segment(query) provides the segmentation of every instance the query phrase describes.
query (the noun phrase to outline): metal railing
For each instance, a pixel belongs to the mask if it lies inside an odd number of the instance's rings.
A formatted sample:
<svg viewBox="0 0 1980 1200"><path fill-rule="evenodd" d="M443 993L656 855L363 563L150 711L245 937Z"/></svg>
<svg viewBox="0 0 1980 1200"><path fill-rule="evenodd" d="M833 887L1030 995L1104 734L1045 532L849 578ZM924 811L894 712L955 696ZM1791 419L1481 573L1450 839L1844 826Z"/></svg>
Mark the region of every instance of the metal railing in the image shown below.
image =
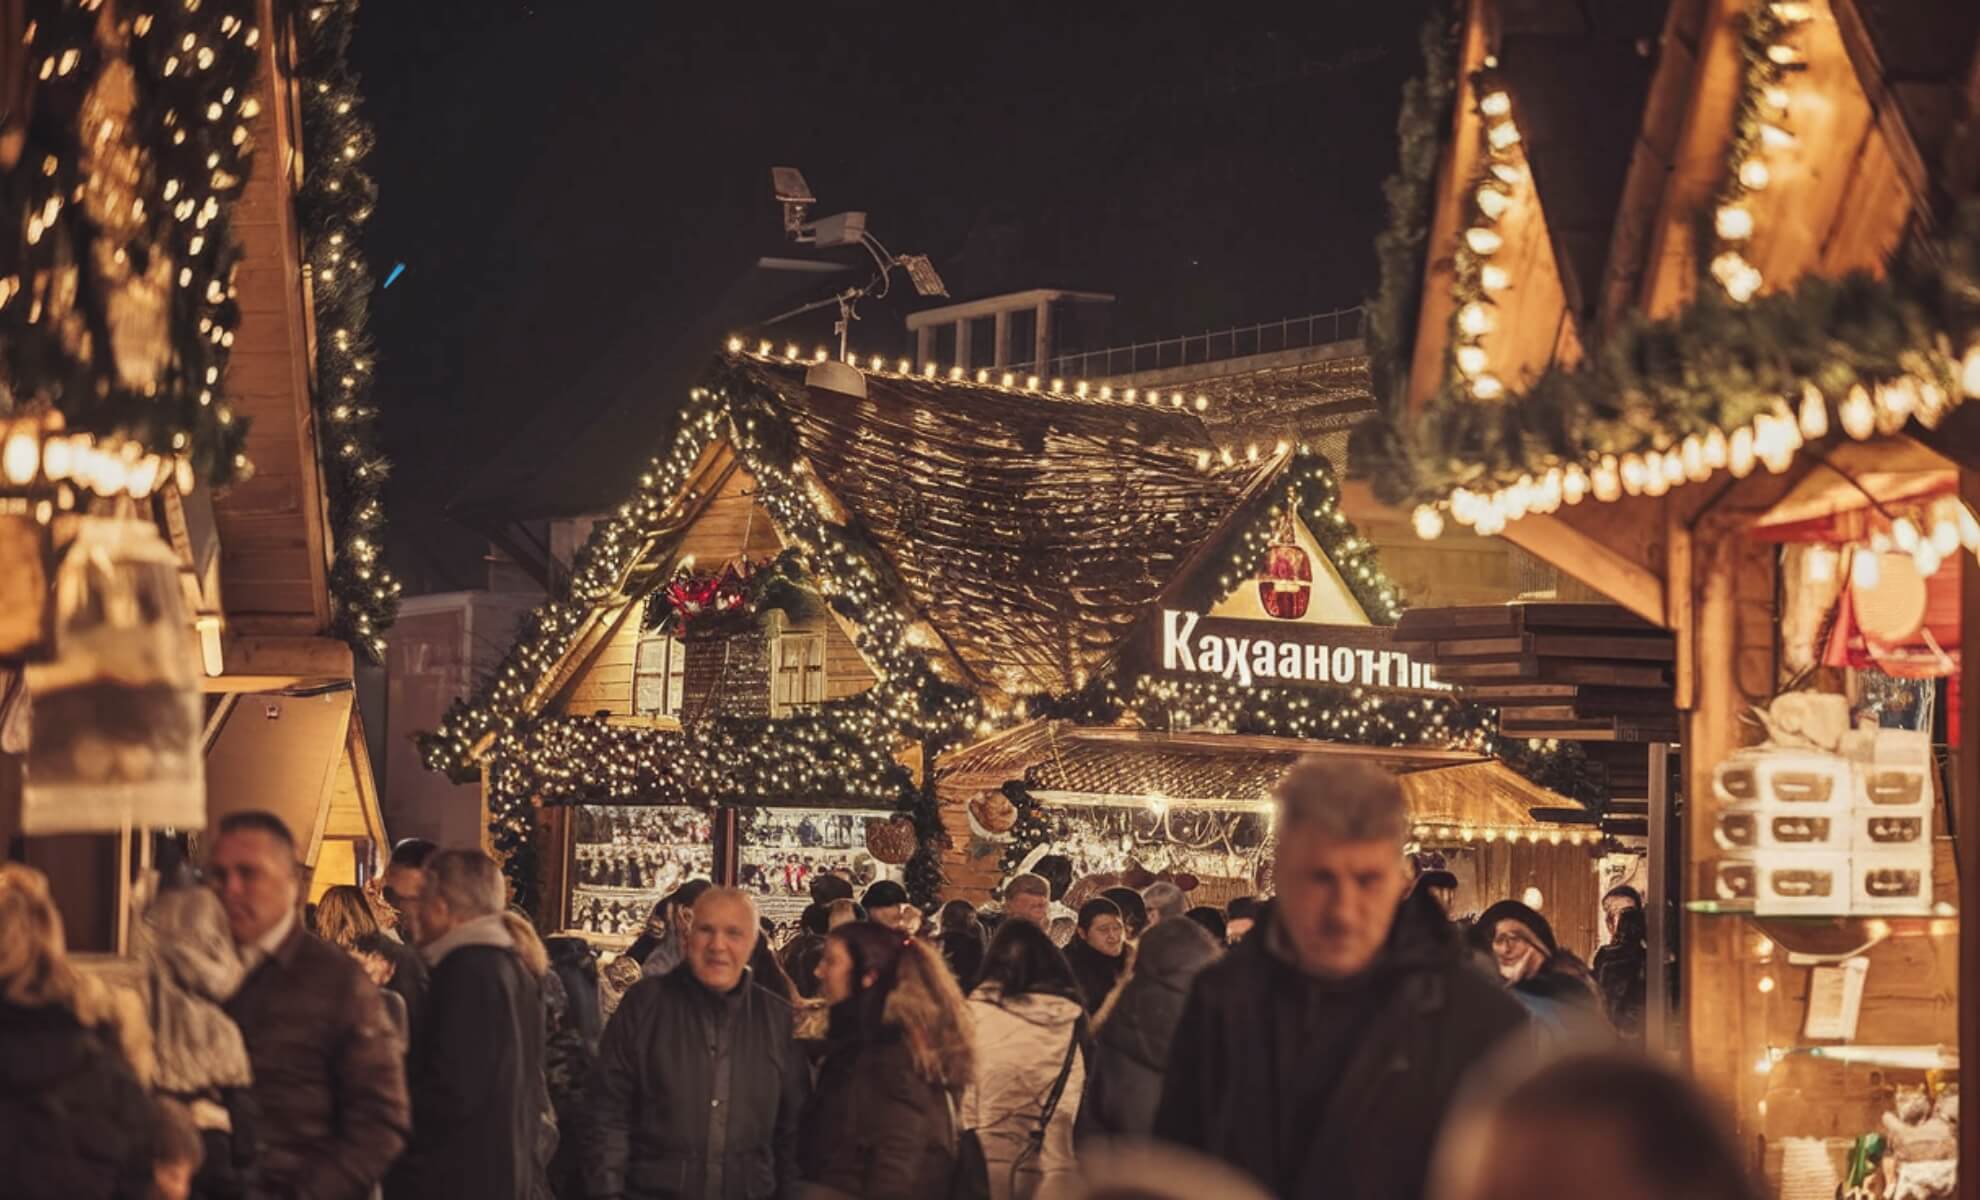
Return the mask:
<svg viewBox="0 0 1980 1200"><path fill-rule="evenodd" d="M1364 312L1360 306L1223 330L1100 349L1059 354L1049 357L1050 369L1037 374L1073 379L1094 379L1121 376L1348 341L1363 336ZM1032 370L1028 361L1000 368L1020 374Z"/></svg>

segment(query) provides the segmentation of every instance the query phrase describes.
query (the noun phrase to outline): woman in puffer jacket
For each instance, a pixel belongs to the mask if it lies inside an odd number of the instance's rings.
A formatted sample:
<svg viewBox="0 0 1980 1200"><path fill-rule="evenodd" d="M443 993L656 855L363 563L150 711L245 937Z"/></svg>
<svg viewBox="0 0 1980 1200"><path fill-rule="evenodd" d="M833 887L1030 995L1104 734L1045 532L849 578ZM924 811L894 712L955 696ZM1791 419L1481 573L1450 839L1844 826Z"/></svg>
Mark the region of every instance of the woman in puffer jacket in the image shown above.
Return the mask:
<svg viewBox="0 0 1980 1200"><path fill-rule="evenodd" d="M971 1080L974 1057L964 1000L938 950L898 930L864 920L835 927L828 935L815 973L829 1007L829 1029L818 1077L801 1115L796 1153L803 1200L917 1200L946 1195L955 1169L957 1146L954 1101Z"/></svg>
<svg viewBox="0 0 1980 1200"><path fill-rule="evenodd" d="M962 1124L976 1131L982 1144L993 1200L1021 1200L1058 1195L1075 1182L1072 1133L1086 1079L1086 1021L1079 986L1064 956L1038 927L1024 920L1005 921L985 953L981 980L968 1002L976 1030L977 1082L963 1095ZM1055 1086L1063 1073L1065 1080L1054 1099Z"/></svg>
<svg viewBox="0 0 1980 1200"><path fill-rule="evenodd" d="M1192 920L1163 920L1142 937L1129 974L1098 1017L1093 1060L1076 1120L1076 1136L1083 1148L1092 1138L1149 1138L1172 1040L1191 986L1198 973L1222 955L1223 948L1205 928Z"/></svg>

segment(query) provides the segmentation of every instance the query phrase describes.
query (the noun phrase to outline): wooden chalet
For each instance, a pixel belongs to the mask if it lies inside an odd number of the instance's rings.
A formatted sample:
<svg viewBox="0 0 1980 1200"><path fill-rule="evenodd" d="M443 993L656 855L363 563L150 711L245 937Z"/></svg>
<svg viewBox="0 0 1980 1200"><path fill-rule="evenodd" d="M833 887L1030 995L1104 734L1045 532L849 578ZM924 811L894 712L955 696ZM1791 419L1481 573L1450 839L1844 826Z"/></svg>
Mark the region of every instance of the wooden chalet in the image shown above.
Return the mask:
<svg viewBox="0 0 1980 1200"><path fill-rule="evenodd" d="M1892 1088L1955 1079L1961 1043L1980 1044L1980 1005L1957 1000L1980 976L1980 937L1960 916L1980 903L1966 831L1980 826L1980 680L1959 639L1979 613L1980 321L1971 304L1980 138L1980 10L1969 4L1704 0L1598 7L1470 0L1459 5L1452 59L1427 76L1440 152L1424 177L1424 254L1392 294L1414 296L1405 329L1385 350L1398 365L1386 428L1401 438L1356 468L1405 480L1383 496L1430 538L1446 523L1501 537L1574 576L1613 603L1589 612L1550 606L1409 612L1399 634L1465 695L1503 705L1504 732L1602 740L1643 762L1648 746L1670 746L1671 789L1663 788L1661 749L1639 792L1653 855L1675 865L1655 886L1652 948L1677 962L1677 1005L1652 1030L1736 1114L1743 1144L1784 1195L1832 1170L1850 1187L1847 1153L1891 1105ZM1917 864L1879 876L1857 843L1850 894L1800 902L1798 918L1762 916L1725 881L1739 804L1720 772L1768 734L1752 712L1783 692L1844 696L1859 716L1930 733L1928 893L1879 907L1877 887L1920 876ZM1980 1134L1962 1124L1960 1196L1980 1196ZM1895 587L1909 597L1889 626L1879 623Z"/></svg>
<svg viewBox="0 0 1980 1200"><path fill-rule="evenodd" d="M306 75L298 63L317 43L295 26L305 11L265 0L244 0L171 17L211 67L219 46L222 71L239 71L240 88L214 83L209 113L244 159L215 172L212 197L197 224L214 241L238 243L239 255L211 285L199 338L227 351L205 378L201 404L234 430L248 422L229 485L210 488L184 458L175 477L168 458L155 486L111 495L61 487L54 473L29 480L22 506L0 497L0 520L51 524L52 538L0 541L0 576L47 581L59 567L70 507L138 525L153 524L177 562L184 613L183 650L196 656L205 785L203 823L150 818L140 805L118 832L23 833L23 765L32 754L12 736L0 758L0 832L10 853L49 873L75 949L121 950L124 886L166 834L193 841L231 811L274 810L294 829L313 899L332 884L362 882L379 864L386 841L362 722L355 704L353 648L341 631L331 592L340 528L325 483L330 448L319 372L318 302L325 283L312 281L298 199L307 175L320 185L355 167L355 146L332 171L315 170L306 149L304 108L332 91L332 84ZM45 627L23 640L0 636L0 679L18 685L8 668L45 662L52 654ZM139 16L137 33L125 15L106 15L96 34L106 48L152 33L154 17ZM0 711L12 731L32 710L17 686L0 686ZM144 146L145 185L166 186L157 147ZM347 21L349 5L309 9L311 21ZM15 616L53 604L44 594L14 607ZM378 598L391 596L388 575L372 584ZM202 427L187 455L208 452ZM140 328L143 314L127 309L118 319ZM159 20L158 35L179 39L178 29ZM31 395L35 381L14 381L16 394ZM335 101L347 102L346 79L337 78ZM121 434L102 432L106 449ZM59 503L34 507L39 494Z"/></svg>
<svg viewBox="0 0 1980 1200"><path fill-rule="evenodd" d="M1498 763L1486 713L1454 705L1437 679L1390 644L1389 627L1402 601L1345 514L1326 458L1289 440L1237 451L1219 442L1191 402L1168 393L861 359L859 396L820 382L795 349L736 343L684 407L681 429L626 499L595 528L568 590L539 611L488 686L427 740L428 765L482 778L493 842L546 924L609 937L630 935L666 886L707 869L757 888L794 917L808 871L832 863L875 875L900 867L923 897L989 898L1004 876L1038 853L1066 852L1082 876L1131 869L1194 875L1208 901L1270 888L1260 875L1268 784L1299 754L1347 753L1405 773L1423 848L1443 850L1478 904L1537 887L1570 944L1592 948L1599 912L1595 814ZM1217 822L1247 827L1214 859L1196 846ZM1141 822L1130 853L1098 836L1122 821Z"/></svg>

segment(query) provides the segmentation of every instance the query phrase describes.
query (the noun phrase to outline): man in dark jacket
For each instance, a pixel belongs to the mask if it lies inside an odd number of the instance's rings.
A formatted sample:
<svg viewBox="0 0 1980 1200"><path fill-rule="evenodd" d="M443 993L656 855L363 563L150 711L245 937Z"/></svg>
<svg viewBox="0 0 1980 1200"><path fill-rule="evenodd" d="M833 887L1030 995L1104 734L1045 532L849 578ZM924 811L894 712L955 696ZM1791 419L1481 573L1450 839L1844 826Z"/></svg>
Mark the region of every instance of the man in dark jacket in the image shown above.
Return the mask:
<svg viewBox="0 0 1980 1200"><path fill-rule="evenodd" d="M1075 1135L1082 1142L1094 1137L1147 1138L1152 1133L1156 1108L1175 1030L1195 976L1220 957L1224 949L1199 923L1166 918L1142 936L1129 975L1102 1016L1086 1075L1086 1089L1076 1117Z"/></svg>
<svg viewBox="0 0 1980 1200"><path fill-rule="evenodd" d="M304 931L300 919L300 881L293 837L281 819L264 811L240 811L222 818L207 869L249 973L225 1008L242 1032L253 1072L252 1097L260 1113L261 1152L256 1163L260 1193L325 1200L354 1200L366 1196L404 1146L410 1120L400 1046L377 987L350 956Z"/></svg>
<svg viewBox="0 0 1980 1200"><path fill-rule="evenodd" d="M809 1067L793 1040L793 1013L789 1002L754 984L746 967L759 934L755 904L746 892L730 888L710 888L695 902L684 963L665 975L645 978L628 990L603 1035L584 1134L586 1182L592 1200L765 1200L796 1195L795 1137L809 1084Z"/></svg>
<svg viewBox="0 0 1980 1200"><path fill-rule="evenodd" d="M416 923L431 972L427 1004L413 1035L408 1069L414 1118L412 1143L388 1179L388 1196L408 1198L447 1195L485 1197L489 1200L528 1200L536 1175L537 1138L542 1130L544 1017L538 983L524 966L503 915L505 888L498 864L479 850L443 850L430 857Z"/></svg>
<svg viewBox="0 0 1980 1200"><path fill-rule="evenodd" d="M1423 1192L1432 1143L1465 1071L1525 1023L1519 1006L1463 962L1447 922L1427 896L1398 910L1407 885L1401 848L1411 825L1395 778L1372 766L1310 760L1291 769L1278 785L1277 899L1261 914L1258 928L1225 958L1199 974L1179 1022L1155 1120L1156 1137L1217 1157L1252 1174L1278 1196L1335 1200L1416 1200Z"/></svg>

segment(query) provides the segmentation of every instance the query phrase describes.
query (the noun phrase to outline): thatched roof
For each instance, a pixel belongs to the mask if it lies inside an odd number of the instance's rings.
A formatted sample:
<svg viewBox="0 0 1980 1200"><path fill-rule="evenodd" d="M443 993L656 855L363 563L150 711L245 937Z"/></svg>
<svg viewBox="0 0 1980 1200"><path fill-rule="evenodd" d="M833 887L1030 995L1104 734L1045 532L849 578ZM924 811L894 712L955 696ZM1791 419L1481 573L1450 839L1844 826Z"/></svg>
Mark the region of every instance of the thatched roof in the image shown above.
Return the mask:
<svg viewBox="0 0 1980 1200"><path fill-rule="evenodd" d="M1227 464L1194 410L874 371L868 373L864 399L805 386L805 365L744 355L739 362L790 426L810 474L849 512L899 575L910 602L978 683L1009 694L1074 691L1109 662L1130 630L1201 545L1284 465L1276 454Z"/></svg>

